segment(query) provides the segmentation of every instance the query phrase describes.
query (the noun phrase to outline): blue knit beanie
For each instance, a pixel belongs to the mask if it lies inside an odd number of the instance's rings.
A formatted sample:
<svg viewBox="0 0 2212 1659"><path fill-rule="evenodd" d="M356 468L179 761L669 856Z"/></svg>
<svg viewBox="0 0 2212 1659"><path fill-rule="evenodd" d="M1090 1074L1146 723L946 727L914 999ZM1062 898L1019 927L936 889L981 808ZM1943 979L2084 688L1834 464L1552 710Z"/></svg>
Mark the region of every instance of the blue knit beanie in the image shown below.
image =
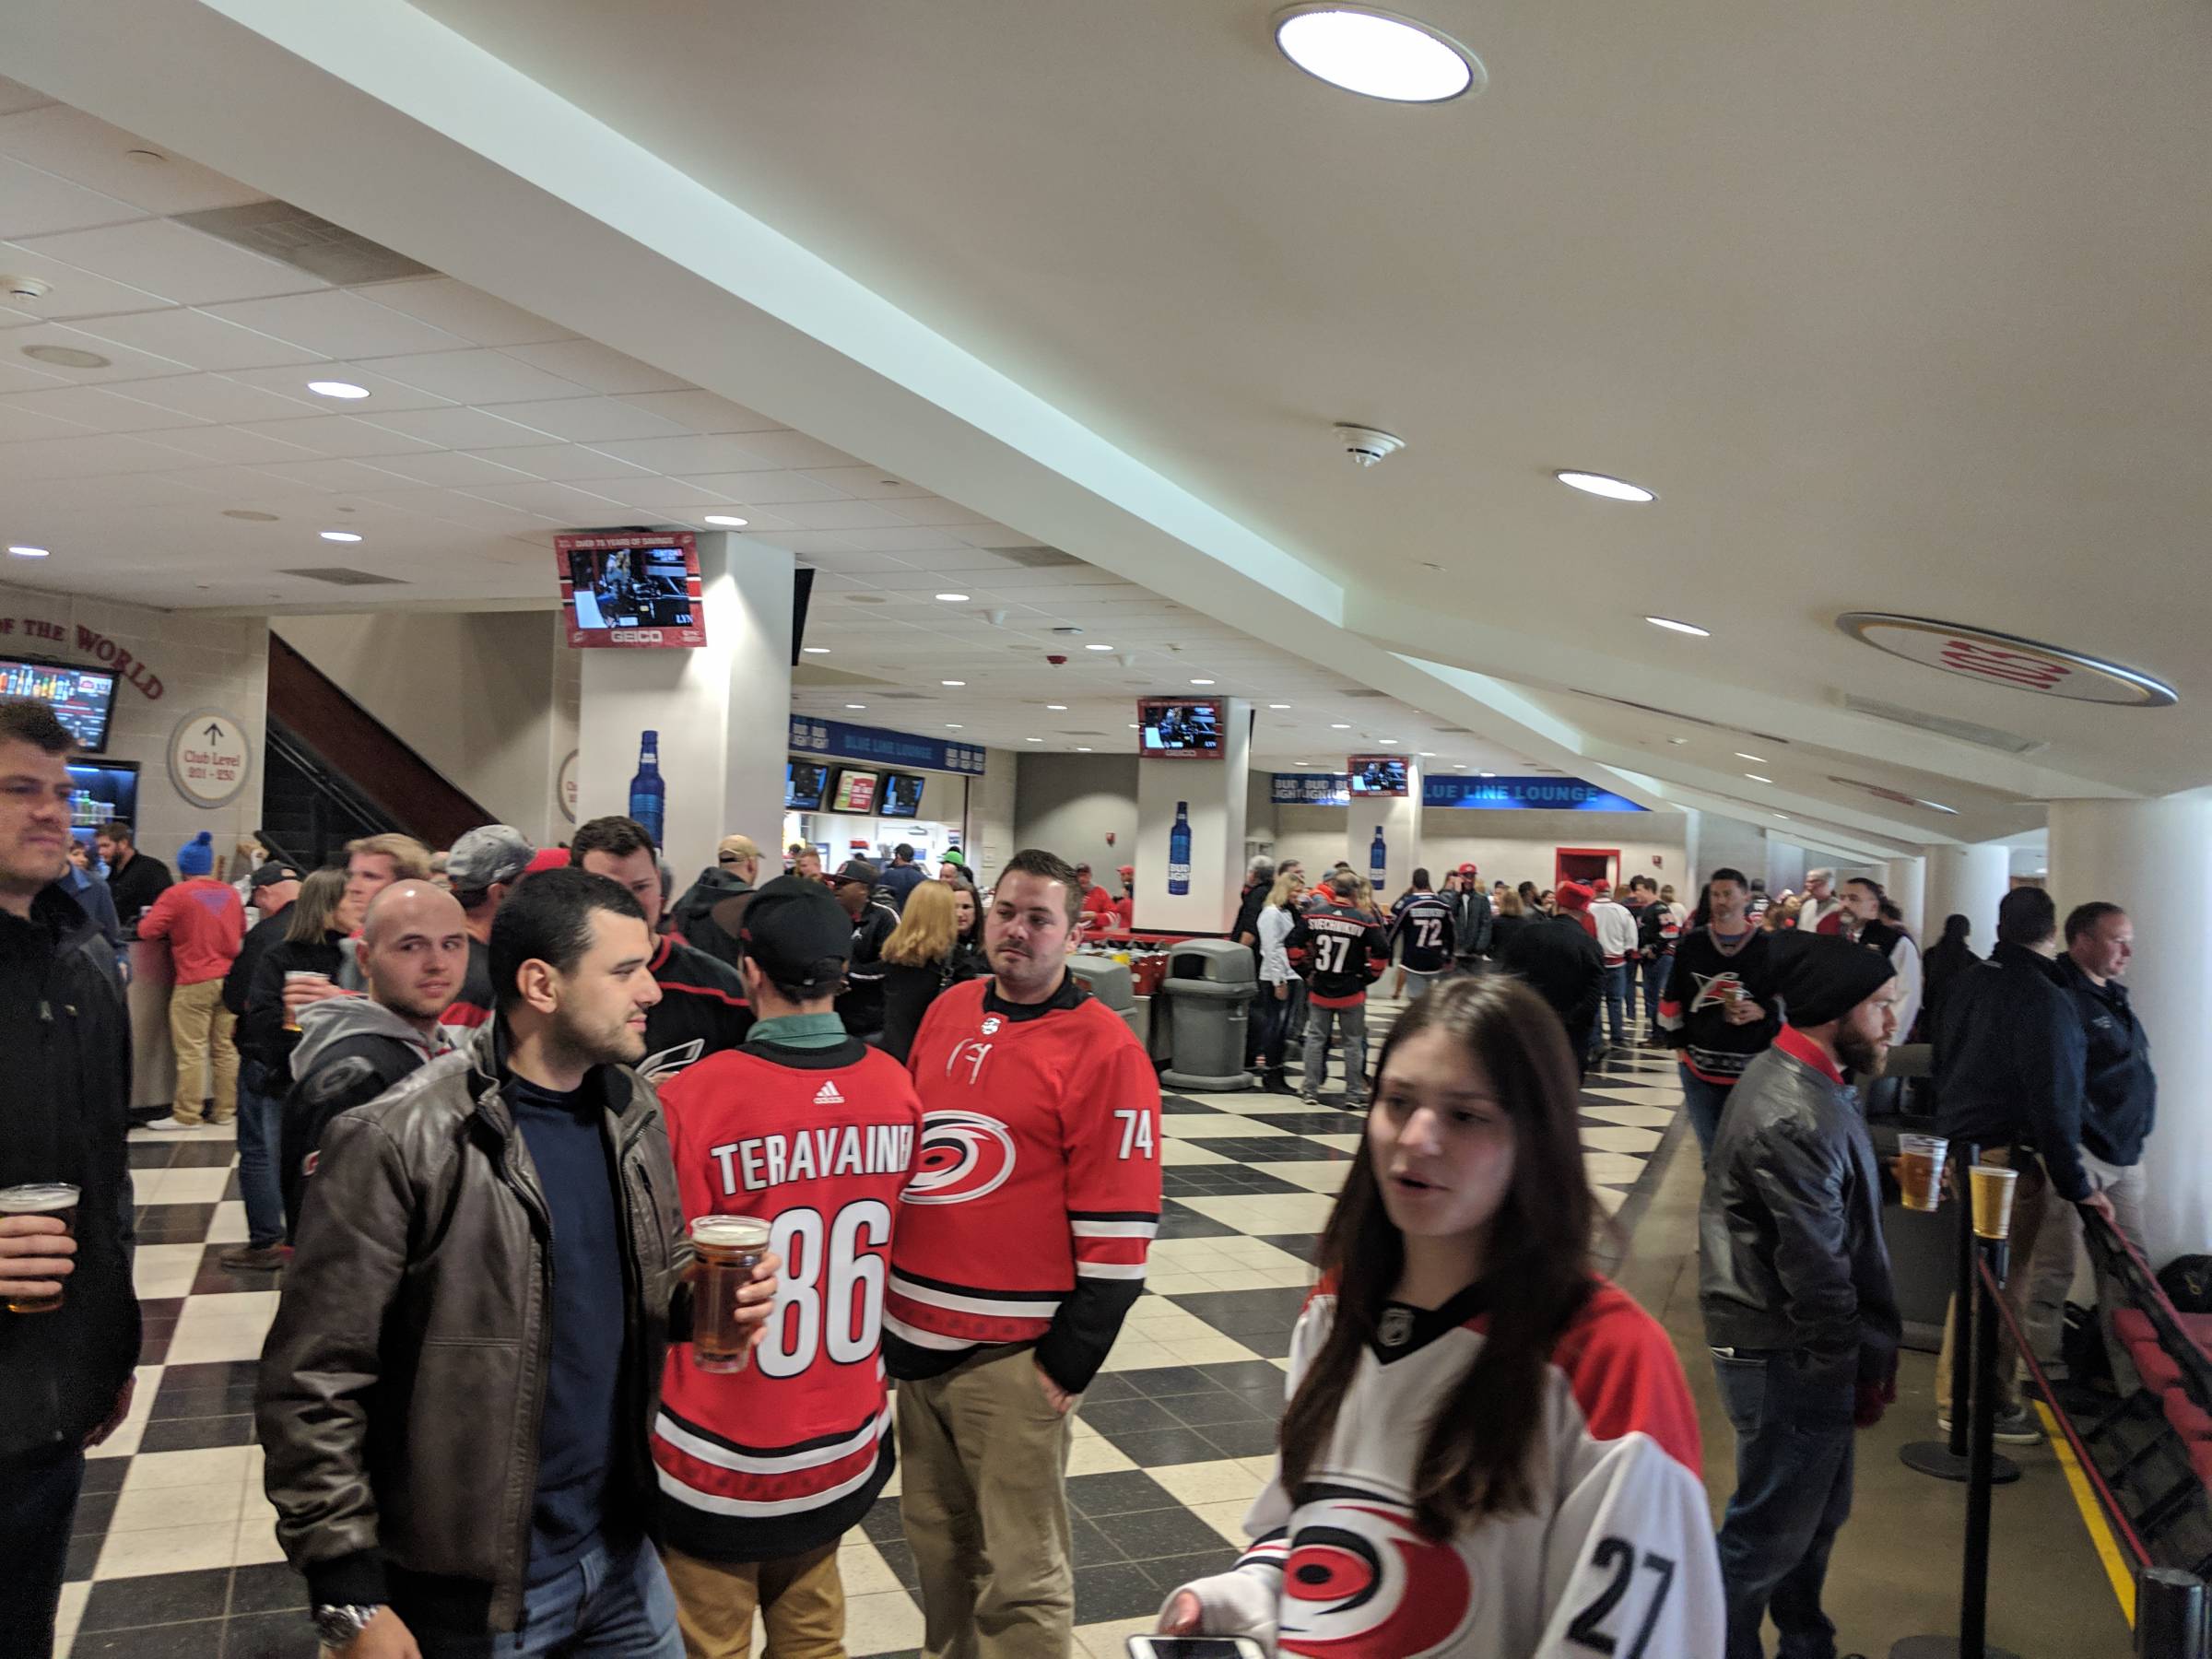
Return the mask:
<svg viewBox="0 0 2212 1659"><path fill-rule="evenodd" d="M213 868L212 833L204 830L180 850L177 862L179 875L189 877L208 876Z"/></svg>

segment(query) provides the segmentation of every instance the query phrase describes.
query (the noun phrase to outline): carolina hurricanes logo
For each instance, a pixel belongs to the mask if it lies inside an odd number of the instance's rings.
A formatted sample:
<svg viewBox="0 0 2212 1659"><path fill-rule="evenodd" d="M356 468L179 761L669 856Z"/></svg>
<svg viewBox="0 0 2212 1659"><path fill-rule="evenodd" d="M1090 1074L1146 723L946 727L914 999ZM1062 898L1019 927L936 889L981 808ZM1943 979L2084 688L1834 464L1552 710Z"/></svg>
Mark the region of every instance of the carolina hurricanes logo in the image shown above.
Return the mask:
<svg viewBox="0 0 2212 1659"><path fill-rule="evenodd" d="M998 1189L1013 1172L1016 1156L1013 1143L1004 1123L979 1112L950 1111L926 1114L911 1183L902 1194L902 1201L914 1204L954 1204L972 1200Z"/></svg>
<svg viewBox="0 0 2212 1659"><path fill-rule="evenodd" d="M702 1057L705 1046L704 1039L688 1041L648 1056L638 1065L639 1073L645 1080L657 1086L670 1079Z"/></svg>
<svg viewBox="0 0 2212 1659"><path fill-rule="evenodd" d="M980 1029L982 1034L985 1036L994 1035L1004 1023L1001 1017L994 1015L985 1018L982 1023Z"/></svg>
<svg viewBox="0 0 2212 1659"><path fill-rule="evenodd" d="M1309 1509L1285 1562L1284 1598L1278 1641L1281 1652L1324 1659L1416 1659L1450 1651L1465 1634L1474 1609L1474 1583L1469 1562L1451 1543L1434 1544L1420 1535L1407 1508L1378 1497L1348 1493Z"/></svg>
<svg viewBox="0 0 2212 1659"><path fill-rule="evenodd" d="M1739 975L1735 971L1725 971L1712 976L1697 974L1692 971L1699 988L1691 1005L1693 1010L1713 1006L1725 1006L1732 994L1742 994L1746 991Z"/></svg>

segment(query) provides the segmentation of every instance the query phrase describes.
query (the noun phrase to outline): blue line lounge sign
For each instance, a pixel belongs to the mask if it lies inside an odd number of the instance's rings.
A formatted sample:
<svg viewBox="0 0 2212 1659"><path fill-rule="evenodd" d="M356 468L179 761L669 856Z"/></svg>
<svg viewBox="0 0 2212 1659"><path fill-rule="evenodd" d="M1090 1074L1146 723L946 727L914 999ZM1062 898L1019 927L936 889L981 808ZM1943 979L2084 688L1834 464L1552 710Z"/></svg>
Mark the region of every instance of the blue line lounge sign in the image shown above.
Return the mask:
<svg viewBox="0 0 2212 1659"><path fill-rule="evenodd" d="M1547 810L1636 812L1648 810L1634 802L1583 780L1565 777L1431 777L1424 781L1423 798L1425 806L1499 810Z"/></svg>

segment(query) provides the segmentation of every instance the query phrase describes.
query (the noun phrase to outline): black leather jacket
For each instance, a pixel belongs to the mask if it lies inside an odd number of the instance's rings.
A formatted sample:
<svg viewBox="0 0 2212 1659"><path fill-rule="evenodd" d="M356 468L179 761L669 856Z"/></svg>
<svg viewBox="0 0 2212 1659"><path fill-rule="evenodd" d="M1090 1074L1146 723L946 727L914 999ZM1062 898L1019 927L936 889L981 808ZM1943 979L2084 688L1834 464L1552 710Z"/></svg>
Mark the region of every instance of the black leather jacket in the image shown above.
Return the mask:
<svg viewBox="0 0 2212 1659"><path fill-rule="evenodd" d="M1700 1301L1708 1343L1714 1347L1790 1352L1808 1383L1848 1391L1858 1381L1880 1381L1892 1368L1902 1331L1880 1218L1881 1192L1872 1145L1856 1093L1799 1054L1811 1049L1787 1030L1776 1044L1752 1060L1735 1087L1709 1159L1700 1209Z"/></svg>
<svg viewBox="0 0 2212 1659"><path fill-rule="evenodd" d="M255 1415L280 1543L319 1603L382 1603L396 1588L409 1609L433 1609L441 1627L515 1630L523 1609L550 1335L550 1219L537 1174L504 1098L504 1030L496 1019L382 1096L330 1121L260 1370ZM616 1466L609 1471L608 1501L642 1520L651 1515L654 1483L647 1440L667 1342L688 1335L681 1208L663 1118L652 1089L625 1066L603 1066L590 1076L605 1095L623 1230L626 1306Z"/></svg>

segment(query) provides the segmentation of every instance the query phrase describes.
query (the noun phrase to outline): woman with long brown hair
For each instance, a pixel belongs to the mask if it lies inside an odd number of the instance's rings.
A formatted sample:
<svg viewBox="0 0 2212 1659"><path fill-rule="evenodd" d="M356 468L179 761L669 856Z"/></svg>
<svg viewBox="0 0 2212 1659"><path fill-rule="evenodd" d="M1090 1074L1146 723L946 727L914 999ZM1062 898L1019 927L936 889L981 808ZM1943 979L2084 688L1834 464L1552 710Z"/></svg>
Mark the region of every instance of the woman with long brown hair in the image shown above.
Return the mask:
<svg viewBox="0 0 2212 1659"><path fill-rule="evenodd" d="M1438 1659L1510 1659L1617 1649L1705 1659L1721 1652L1724 1619L1694 1408L1672 1344L1653 1320L1593 1268L1589 1244L1598 1218L1578 1138L1576 1066L1559 1020L1534 992L1508 975L1450 979L1403 1014L1382 1050L1365 1134L1321 1244L1322 1282L1296 1328L1277 1471L1245 1519L1253 1542L1232 1570L1172 1593L1161 1623L1171 1633L1253 1636L1284 1654L1427 1654Z"/></svg>

